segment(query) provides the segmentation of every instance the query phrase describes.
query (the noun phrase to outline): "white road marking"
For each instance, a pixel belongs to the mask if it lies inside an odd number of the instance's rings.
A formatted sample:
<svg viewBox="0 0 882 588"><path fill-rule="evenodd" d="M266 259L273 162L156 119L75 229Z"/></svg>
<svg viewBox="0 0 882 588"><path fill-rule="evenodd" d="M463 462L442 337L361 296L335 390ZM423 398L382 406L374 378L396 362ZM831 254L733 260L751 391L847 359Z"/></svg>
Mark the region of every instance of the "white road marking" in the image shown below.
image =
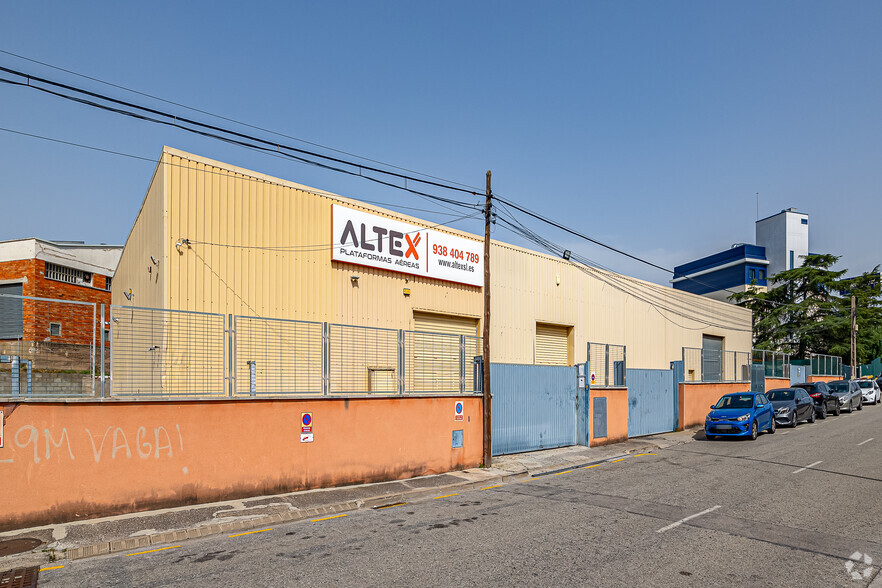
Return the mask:
<svg viewBox="0 0 882 588"><path fill-rule="evenodd" d="M719 504L710 508L695 514L686 517L680 520L662 528L657 530L657 533L662 533L666 531L677 527L681 525L685 522L698 517L710 513L722 507Z"/></svg>
<svg viewBox="0 0 882 588"><path fill-rule="evenodd" d="M780 433L783 435L789 434L789 432L791 431L784 431Z"/></svg>
<svg viewBox="0 0 882 588"><path fill-rule="evenodd" d="M870 438L862 442L857 444L859 446L863 445L873 440L874 440L874 438Z"/></svg>
<svg viewBox="0 0 882 588"><path fill-rule="evenodd" d="M822 461L817 461L807 466L797 469L791 473L796 474L806 470L814 467L822 463Z"/></svg>

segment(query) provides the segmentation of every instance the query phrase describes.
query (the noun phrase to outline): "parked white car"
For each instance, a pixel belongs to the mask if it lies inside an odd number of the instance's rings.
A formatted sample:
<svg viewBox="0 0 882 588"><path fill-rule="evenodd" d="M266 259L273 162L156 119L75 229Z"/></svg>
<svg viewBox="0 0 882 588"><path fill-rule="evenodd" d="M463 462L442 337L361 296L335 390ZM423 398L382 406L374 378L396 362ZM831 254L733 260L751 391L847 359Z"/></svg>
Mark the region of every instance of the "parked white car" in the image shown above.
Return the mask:
<svg viewBox="0 0 882 588"><path fill-rule="evenodd" d="M882 392L876 381L869 379L863 379L858 381L863 399L864 404L878 404L882 398Z"/></svg>

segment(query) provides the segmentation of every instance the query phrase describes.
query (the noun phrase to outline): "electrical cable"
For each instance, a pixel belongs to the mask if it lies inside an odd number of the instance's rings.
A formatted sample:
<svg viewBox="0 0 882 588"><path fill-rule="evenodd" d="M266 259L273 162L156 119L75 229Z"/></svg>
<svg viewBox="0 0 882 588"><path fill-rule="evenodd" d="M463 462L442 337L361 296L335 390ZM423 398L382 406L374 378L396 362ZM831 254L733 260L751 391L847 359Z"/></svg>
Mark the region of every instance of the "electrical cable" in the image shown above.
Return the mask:
<svg viewBox="0 0 882 588"><path fill-rule="evenodd" d="M8 128L0 127L0 131L60 144L133 159L150 163L154 165L160 165L188 170L197 172L264 184L270 184L285 187L289 186L261 178L256 178L245 175L229 173L200 168L194 168L157 159L64 140ZM447 212L405 206L397 204L369 200L365 199L360 202L376 205L446 216L459 216L461 211ZM338 199L341 197L333 193L298 185L297 190L333 199ZM448 210L454 210L440 205Z"/></svg>
<svg viewBox="0 0 882 588"><path fill-rule="evenodd" d="M210 131L224 133L243 140L253 141L278 150L284 149L299 154L318 158L338 164L346 165L386 175L407 181L412 181L431 186L476 196L477 191L435 181L421 178L362 164L275 142L251 135L168 113L149 107L122 100L98 93L16 70L0 66L0 71L27 79L27 84L17 83L11 80L2 80L10 83L14 83L24 87L47 91L47 89L36 86L30 82L35 81L57 88L66 90L157 116L173 119L177 123L189 124ZM120 112L104 105L98 105L93 103L92 106L103 106L108 110ZM71 99L75 97L49 92L59 96ZM174 124L182 128L187 128Z"/></svg>
<svg viewBox="0 0 882 588"><path fill-rule="evenodd" d="M155 100L246 127L275 135L327 150L391 168L419 175L425 177L474 190L479 193L482 189L459 182L439 177L433 175L388 163L293 136L217 114L127 87L41 61L8 51L0 49L0 53L37 64L118 89Z"/></svg>

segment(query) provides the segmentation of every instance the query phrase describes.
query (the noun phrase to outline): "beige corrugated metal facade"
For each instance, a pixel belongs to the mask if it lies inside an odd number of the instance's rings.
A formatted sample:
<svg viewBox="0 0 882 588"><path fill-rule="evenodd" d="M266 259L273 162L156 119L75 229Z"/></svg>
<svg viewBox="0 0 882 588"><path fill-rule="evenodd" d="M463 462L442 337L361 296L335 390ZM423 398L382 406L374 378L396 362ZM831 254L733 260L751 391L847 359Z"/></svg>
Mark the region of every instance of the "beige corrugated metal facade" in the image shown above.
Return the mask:
<svg viewBox="0 0 882 588"><path fill-rule="evenodd" d="M481 288L331 261L331 208L334 203L425 227L433 224L332 194L165 147L122 256L113 285L113 303L240 315L292 319L413 330L447 318L446 333L480 328L484 297ZM493 362L532 363L552 352L560 362L560 345L545 349L549 328L567 336L566 363L586 361L586 342L626 344L629 368L667 368L684 346L701 347L702 334L723 336L726 350L750 351L750 312L728 304L601 270L583 268L558 258L495 241L491 248L492 292L491 343ZM388 387L380 367L371 386ZM480 241L476 235L439 227L444 232ZM733 328L711 327L705 323L737 326ZM122 294L132 289L131 302Z"/></svg>

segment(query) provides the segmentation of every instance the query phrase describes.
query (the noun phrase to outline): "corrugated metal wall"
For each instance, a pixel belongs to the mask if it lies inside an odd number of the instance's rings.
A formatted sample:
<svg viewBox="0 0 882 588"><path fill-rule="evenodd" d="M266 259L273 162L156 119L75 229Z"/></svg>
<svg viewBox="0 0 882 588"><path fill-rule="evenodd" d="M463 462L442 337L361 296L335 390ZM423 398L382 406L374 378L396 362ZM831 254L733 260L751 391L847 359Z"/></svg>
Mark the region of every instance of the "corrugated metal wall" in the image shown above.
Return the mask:
<svg viewBox="0 0 882 588"><path fill-rule="evenodd" d="M633 437L671 431L675 430L677 423L677 391L674 386L674 370L627 369L626 378L629 402L628 435Z"/></svg>
<svg viewBox="0 0 882 588"><path fill-rule="evenodd" d="M255 316L320 321L400 329L414 329L414 311L464 316L479 322L483 312L482 289L331 261L331 204L336 203L425 226L430 223L275 178L167 148L128 241L114 283L113 303ZM568 345L572 350L569 364L587 361L586 344L589 340L627 345L629 366L666 369L670 361L681 357L681 347L700 347L702 333L724 337L726 350L750 351L750 312L735 306L601 270L584 270L562 259L494 241L491 255L492 281L492 361L529 364L534 361L537 323L572 325ZM743 330L708 327L688 316L740 324ZM148 275L150 255L163 257ZM121 293L131 287L136 297L129 303ZM478 236L449 229L451 233L480 241ZM192 245L175 248L178 239L189 239Z"/></svg>
<svg viewBox="0 0 882 588"><path fill-rule="evenodd" d="M575 368L567 367L505 364L491 364L491 379L493 391L493 455L500 455L573 445L577 443L577 419L580 414L587 419L587 411L580 411L577 407L578 394Z"/></svg>

